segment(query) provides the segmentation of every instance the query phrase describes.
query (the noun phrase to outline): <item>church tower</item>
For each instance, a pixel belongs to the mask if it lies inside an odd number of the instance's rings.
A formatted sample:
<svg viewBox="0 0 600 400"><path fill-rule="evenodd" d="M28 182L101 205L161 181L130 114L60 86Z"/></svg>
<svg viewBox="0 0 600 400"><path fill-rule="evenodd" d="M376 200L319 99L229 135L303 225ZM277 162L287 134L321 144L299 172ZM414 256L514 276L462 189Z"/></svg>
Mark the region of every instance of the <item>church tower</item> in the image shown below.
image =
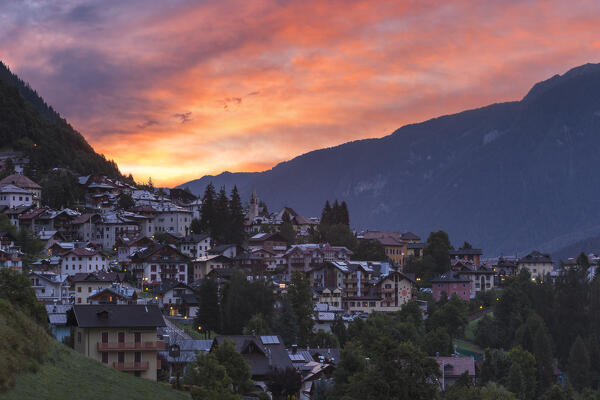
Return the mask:
<svg viewBox="0 0 600 400"><path fill-rule="evenodd" d="M253 186L253 189L250 198L249 205L248 220L252 221L255 218L259 215L259 199L257 195L255 186Z"/></svg>

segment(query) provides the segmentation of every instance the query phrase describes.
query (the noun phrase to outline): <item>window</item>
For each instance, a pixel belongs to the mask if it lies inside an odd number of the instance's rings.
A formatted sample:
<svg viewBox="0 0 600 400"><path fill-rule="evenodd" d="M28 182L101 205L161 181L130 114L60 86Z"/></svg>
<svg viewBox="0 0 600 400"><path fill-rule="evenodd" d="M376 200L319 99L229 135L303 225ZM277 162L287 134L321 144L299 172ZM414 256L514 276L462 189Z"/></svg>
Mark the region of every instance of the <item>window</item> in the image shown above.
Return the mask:
<svg viewBox="0 0 600 400"><path fill-rule="evenodd" d="M125 343L125 332L118 332L118 343Z"/></svg>
<svg viewBox="0 0 600 400"><path fill-rule="evenodd" d="M81 290L81 287L79 287L81 286L77 287L77 292L79 292L80 294Z"/></svg>
<svg viewBox="0 0 600 400"><path fill-rule="evenodd" d="M91 293L92 289L91 287L88 287L88 293Z"/></svg>
<svg viewBox="0 0 600 400"><path fill-rule="evenodd" d="M108 343L109 339L109 333L106 331L105 331L101 333L101 342L104 343Z"/></svg>
<svg viewBox="0 0 600 400"><path fill-rule="evenodd" d="M108 352L102 352L101 355L101 362L105 364L108 364Z"/></svg>
<svg viewBox="0 0 600 400"><path fill-rule="evenodd" d="M81 332L77 332L77 342L80 343L81 343Z"/></svg>
<svg viewBox="0 0 600 400"><path fill-rule="evenodd" d="M82 301L81 297L78 297L77 299L77 303L81 303Z"/></svg>

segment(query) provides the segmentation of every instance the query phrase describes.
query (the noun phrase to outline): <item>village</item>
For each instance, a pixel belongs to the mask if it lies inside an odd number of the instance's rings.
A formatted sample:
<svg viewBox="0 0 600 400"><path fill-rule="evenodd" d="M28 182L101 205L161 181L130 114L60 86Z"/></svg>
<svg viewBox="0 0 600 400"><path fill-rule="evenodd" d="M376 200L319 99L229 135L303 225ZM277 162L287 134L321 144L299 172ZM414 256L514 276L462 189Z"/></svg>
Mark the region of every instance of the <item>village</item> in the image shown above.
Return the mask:
<svg viewBox="0 0 600 400"><path fill-rule="evenodd" d="M254 189L243 210L243 233L235 243L218 240L209 230L198 232L206 200L182 189L157 189L96 175L75 177L86 201L75 208L53 209L43 205L42 189L19 169L0 181L0 244L0 269L11 269L27 276L39 302L45 306L52 335L86 356L134 376L178 384L198 353L208 353L222 342L231 341L250 367L251 378L258 390L270 391L267 382L272 370L294 369L300 382L294 393L308 400L318 386L314 382L331 381L340 357L339 331L357 319L367 320L371 314L399 313L407 304L415 304L427 319L429 302L442 302L454 297L475 306L472 315L479 318L492 308L481 301L487 293L500 293L507 280L525 271L534 283L556 279L567 270L576 268L580 258L561 262L535 250L521 257L485 257L484 250L469 245L446 250L447 270L428 275L418 268L436 233L425 241L413 232L352 231L356 245L369 248L376 259L368 259L369 251L359 252L321 240L313 242L325 219L336 213L342 225L349 222L347 205L327 202L321 217L304 217L288 206L270 214ZM240 274L246 282L259 282L270 291L274 303L263 313L284 313L288 291L302 283L310 293L308 334L321 337L321 342L303 338L301 331L291 336L259 328L223 328L224 321L210 325L211 311L223 306L223 292ZM465 374L475 383L483 361L481 355L461 348L454 343L450 352L432 355L443 372L438 384L440 391ZM24 236L38 243L38 254L28 254L19 245ZM599 257L590 253L586 261L586 272L592 280ZM217 295L213 309L206 302L207 282L214 283ZM553 380L563 379L557 368Z"/></svg>

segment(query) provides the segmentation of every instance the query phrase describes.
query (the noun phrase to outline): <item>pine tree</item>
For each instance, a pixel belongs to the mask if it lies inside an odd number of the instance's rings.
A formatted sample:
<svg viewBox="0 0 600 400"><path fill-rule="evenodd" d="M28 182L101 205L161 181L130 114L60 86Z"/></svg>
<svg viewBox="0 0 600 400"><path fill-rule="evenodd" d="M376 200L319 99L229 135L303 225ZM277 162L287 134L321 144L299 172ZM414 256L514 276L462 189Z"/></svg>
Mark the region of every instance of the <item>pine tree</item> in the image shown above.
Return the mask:
<svg viewBox="0 0 600 400"><path fill-rule="evenodd" d="M272 331L280 336L286 346L290 346L293 344L297 344L298 332L298 324L296 314L295 314L291 303L287 297L283 298L281 307L273 319L272 326Z"/></svg>
<svg viewBox="0 0 600 400"><path fill-rule="evenodd" d="M340 206L336 198L332 207L332 213L331 224L341 224L340 220L342 219Z"/></svg>
<svg viewBox="0 0 600 400"><path fill-rule="evenodd" d="M320 223L323 225L329 225L333 222L331 222L332 210L329 201L327 200L321 214L321 219Z"/></svg>
<svg viewBox="0 0 600 400"><path fill-rule="evenodd" d="M236 186L235 185L231 193L231 199L229 203L230 229L230 237L228 241L241 246L243 244L245 236L244 223L244 216L243 209L240 197Z"/></svg>
<svg viewBox="0 0 600 400"><path fill-rule="evenodd" d="M346 202L344 201L343 200L340 207L341 209L341 215L342 217L340 223L341 223L348 226L350 225L350 221L348 208Z"/></svg>
<svg viewBox="0 0 600 400"><path fill-rule="evenodd" d="M299 272L295 272L292 277L292 281L289 287L288 293L288 297L291 303L298 322L298 344L302 346L308 345L314 324L313 315L312 291L309 280L303 276L303 274Z"/></svg>
<svg viewBox="0 0 600 400"><path fill-rule="evenodd" d="M508 381L508 389L513 393L520 399L526 399L526 387L527 383L525 380L519 364L513 363L509 370Z"/></svg>
<svg viewBox="0 0 600 400"><path fill-rule="evenodd" d="M589 385L589 374L591 363L587 348L581 336L577 336L576 340L571 347L569 354L568 365L568 370L569 380L576 390L580 391Z"/></svg>
<svg viewBox="0 0 600 400"><path fill-rule="evenodd" d="M295 243L296 238L296 234L289 215L286 210L282 217L282 222L280 226L280 233L286 240L290 244Z"/></svg>
<svg viewBox="0 0 600 400"><path fill-rule="evenodd" d="M206 188L204 194L202 201L201 211L200 226L200 231L195 233L207 232L205 233L211 233L212 222L214 218L216 193L213 184L209 183Z"/></svg>
<svg viewBox="0 0 600 400"><path fill-rule="evenodd" d="M200 304L194 322L195 327L201 326L203 331L220 331L220 312L218 292L218 285L213 279L205 279L202 283L198 291L198 295Z"/></svg>
<svg viewBox="0 0 600 400"><path fill-rule="evenodd" d="M229 200L224 187L222 187L215 202L214 217L212 222L211 220L211 232L216 241L223 243L227 243L230 238L230 231Z"/></svg>
<svg viewBox="0 0 600 400"><path fill-rule="evenodd" d="M551 339L542 325L537 330L534 337L533 350L537 365L538 375L538 393L541 394L551 385L553 376L553 365Z"/></svg>

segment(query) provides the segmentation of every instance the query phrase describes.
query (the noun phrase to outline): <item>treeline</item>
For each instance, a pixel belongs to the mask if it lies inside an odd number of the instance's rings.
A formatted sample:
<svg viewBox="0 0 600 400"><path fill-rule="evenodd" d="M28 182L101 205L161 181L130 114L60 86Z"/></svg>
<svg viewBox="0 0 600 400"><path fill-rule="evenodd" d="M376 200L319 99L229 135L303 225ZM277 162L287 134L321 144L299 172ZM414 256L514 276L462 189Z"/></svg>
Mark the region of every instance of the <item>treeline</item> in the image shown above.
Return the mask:
<svg viewBox="0 0 600 400"><path fill-rule="evenodd" d="M244 218L244 213L240 197L236 186L232 189L230 198L229 199L223 186L217 194L211 182L206 188L202 199L201 214L201 219L194 219L190 227L193 233L209 233L212 239L220 243L235 244L242 245L245 239Z"/></svg>
<svg viewBox="0 0 600 400"><path fill-rule="evenodd" d="M44 248L44 243L40 238L31 233L28 229L24 228L19 229L11 223L8 217L4 214L0 214L0 232L5 232L14 239L15 245L19 247L23 253L22 261L24 266L28 266L29 264L37 259Z"/></svg>
<svg viewBox="0 0 600 400"><path fill-rule="evenodd" d="M0 122L0 142L3 148L11 148L24 154L30 161L25 174L36 182L40 182L45 173L55 167L67 168L83 175L94 174L100 174L115 178L122 177L114 161L107 160L104 156L96 153L81 134L76 131L41 99L35 92L10 72L5 65L0 63L0 114L2 118Z"/></svg>
<svg viewBox="0 0 600 400"><path fill-rule="evenodd" d="M481 378L484 382L493 381L505 384L521 399L526 400L549 396L548 389L554 380L553 373L555 366L568 376L568 385L558 396L556 388L552 388L552 399L574 398L573 392L579 393L586 398L598 398L600 387L600 278L598 274L589 282L586 266L568 269L552 283L550 279L532 279L527 271L522 271L519 275L507 279L504 290L494 309L493 317L483 318L476 327L476 340L479 345L488 348ZM511 355L501 349L522 349L530 360L529 367L514 368L505 361Z"/></svg>

